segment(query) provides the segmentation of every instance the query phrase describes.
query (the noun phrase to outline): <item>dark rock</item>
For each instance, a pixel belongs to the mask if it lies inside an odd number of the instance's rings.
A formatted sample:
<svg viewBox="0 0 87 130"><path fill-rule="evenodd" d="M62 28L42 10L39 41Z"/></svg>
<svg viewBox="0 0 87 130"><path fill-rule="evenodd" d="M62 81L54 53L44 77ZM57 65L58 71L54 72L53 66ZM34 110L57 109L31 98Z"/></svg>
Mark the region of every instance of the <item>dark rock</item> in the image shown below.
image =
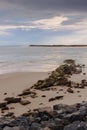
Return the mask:
<svg viewBox="0 0 87 130"><path fill-rule="evenodd" d="M79 89L77 92L78 93L80 93Z"/></svg>
<svg viewBox="0 0 87 130"><path fill-rule="evenodd" d="M55 99L60 100L58 99L63 99L64 96L56 96Z"/></svg>
<svg viewBox="0 0 87 130"><path fill-rule="evenodd" d="M9 110L9 108L10 107L6 106L1 109L2 110Z"/></svg>
<svg viewBox="0 0 87 130"><path fill-rule="evenodd" d="M29 124L27 118L23 116L21 116L16 118L8 124L10 127L20 126L24 126L23 127L28 129L29 128Z"/></svg>
<svg viewBox="0 0 87 130"><path fill-rule="evenodd" d="M56 100L63 99L63 96L57 96L53 98L51 98L50 97L49 102Z"/></svg>
<svg viewBox="0 0 87 130"><path fill-rule="evenodd" d="M37 117L36 119L35 117L35 122L38 123L42 122L41 121L41 117Z"/></svg>
<svg viewBox="0 0 87 130"><path fill-rule="evenodd" d="M30 130L40 130L41 128L41 124L37 123L32 123L31 128L30 126Z"/></svg>
<svg viewBox="0 0 87 130"><path fill-rule="evenodd" d="M78 121L76 122L75 122L69 125L64 127L64 130L87 130L87 123L82 122Z"/></svg>
<svg viewBox="0 0 87 130"><path fill-rule="evenodd" d="M42 95L42 97L46 97L46 95Z"/></svg>
<svg viewBox="0 0 87 130"><path fill-rule="evenodd" d="M68 64L72 64L75 65L75 60L69 59L65 60L64 59L64 63Z"/></svg>
<svg viewBox="0 0 87 130"><path fill-rule="evenodd" d="M69 106L69 105L60 104L56 105L53 106L53 110L51 107L39 108L35 111L29 112L24 113L24 115L16 118L17 117L12 118L13 116L13 114L12 113L8 113L8 115L3 115L5 116L1 119L0 120L0 130L4 130L2 129L9 130L7 129L16 130L47 130L45 129L52 130L87 130L87 102L82 102L84 103L78 103L74 105Z"/></svg>
<svg viewBox="0 0 87 130"><path fill-rule="evenodd" d="M55 100L55 98L50 98L49 101L50 102Z"/></svg>
<svg viewBox="0 0 87 130"><path fill-rule="evenodd" d="M71 121L71 123L75 121L82 121L83 119L83 115L78 111L76 112L71 113L73 114L69 114L65 116L65 119L69 120L70 123Z"/></svg>
<svg viewBox="0 0 87 130"><path fill-rule="evenodd" d="M69 89L68 87L67 92L71 93L75 93L74 92L70 87Z"/></svg>
<svg viewBox="0 0 87 130"><path fill-rule="evenodd" d="M27 89L25 90L20 94L17 96L22 96L31 95L35 96L36 94L37 93L29 90L31 89Z"/></svg>
<svg viewBox="0 0 87 130"><path fill-rule="evenodd" d="M2 108L6 107L7 103L5 102L1 103L0 104L0 108Z"/></svg>
<svg viewBox="0 0 87 130"><path fill-rule="evenodd" d="M14 115L14 113L12 112L7 112L9 113L4 116L9 117L10 117Z"/></svg>
<svg viewBox="0 0 87 130"><path fill-rule="evenodd" d="M7 93L4 93L4 95L7 95Z"/></svg>
<svg viewBox="0 0 87 130"><path fill-rule="evenodd" d="M73 74L78 74L82 72L82 66L79 65L79 66L76 65L74 60L70 59L64 61L65 64L61 65L56 69L55 70L54 72L53 70L49 77L44 80L42 80L36 81L38 82L31 87L32 88L39 89L43 90L41 89L46 89L52 86L59 86L57 85L63 86L67 86L71 87L72 86L72 82L68 80L68 76L69 77Z"/></svg>
<svg viewBox="0 0 87 130"><path fill-rule="evenodd" d="M7 104L16 103L20 103L21 99L21 98L8 97L3 100L7 101Z"/></svg>
<svg viewBox="0 0 87 130"><path fill-rule="evenodd" d="M86 73L83 73L83 75L86 75Z"/></svg>

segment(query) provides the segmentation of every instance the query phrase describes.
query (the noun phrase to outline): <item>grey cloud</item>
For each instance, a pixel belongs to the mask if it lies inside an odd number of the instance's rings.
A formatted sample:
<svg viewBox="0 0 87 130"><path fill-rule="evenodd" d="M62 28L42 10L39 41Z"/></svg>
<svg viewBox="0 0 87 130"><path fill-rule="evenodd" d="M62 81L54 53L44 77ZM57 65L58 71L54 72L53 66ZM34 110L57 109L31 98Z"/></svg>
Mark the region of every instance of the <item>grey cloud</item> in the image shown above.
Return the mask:
<svg viewBox="0 0 87 130"><path fill-rule="evenodd" d="M78 16L74 17L68 18L68 20L62 22L62 25L72 25L78 23L78 22L82 22L84 18L81 16Z"/></svg>
<svg viewBox="0 0 87 130"><path fill-rule="evenodd" d="M11 4L23 6L24 8L24 6L27 7L32 7L32 9L40 9L38 8L43 9L58 9L58 8L62 10L63 10L63 8L67 10L68 9L75 10L73 9L78 10L87 10L87 0L3 0L6 1Z"/></svg>
<svg viewBox="0 0 87 130"><path fill-rule="evenodd" d="M7 17L5 16L12 17L24 17L28 18L37 17L35 18L40 17L51 17L55 15L58 15L62 13L63 14L75 13L79 12L82 13L86 13L87 11L87 0L0 0L0 15L2 15L2 17Z"/></svg>

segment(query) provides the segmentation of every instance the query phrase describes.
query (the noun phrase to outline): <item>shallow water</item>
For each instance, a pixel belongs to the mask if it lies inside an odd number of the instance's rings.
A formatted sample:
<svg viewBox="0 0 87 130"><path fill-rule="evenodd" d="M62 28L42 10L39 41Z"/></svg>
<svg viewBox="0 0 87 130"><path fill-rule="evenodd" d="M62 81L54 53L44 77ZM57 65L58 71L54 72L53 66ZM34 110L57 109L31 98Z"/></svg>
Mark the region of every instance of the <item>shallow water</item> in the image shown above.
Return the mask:
<svg viewBox="0 0 87 130"><path fill-rule="evenodd" d="M86 65L87 68L87 47L78 47L74 48L70 47L66 48L68 47L38 47L20 46L11 46L9 47L0 47L0 74L14 72L30 71L32 72L43 71L41 72L46 71L44 72L54 70L58 65L62 64L63 60L68 59L68 58L75 59L77 63L81 63Z"/></svg>

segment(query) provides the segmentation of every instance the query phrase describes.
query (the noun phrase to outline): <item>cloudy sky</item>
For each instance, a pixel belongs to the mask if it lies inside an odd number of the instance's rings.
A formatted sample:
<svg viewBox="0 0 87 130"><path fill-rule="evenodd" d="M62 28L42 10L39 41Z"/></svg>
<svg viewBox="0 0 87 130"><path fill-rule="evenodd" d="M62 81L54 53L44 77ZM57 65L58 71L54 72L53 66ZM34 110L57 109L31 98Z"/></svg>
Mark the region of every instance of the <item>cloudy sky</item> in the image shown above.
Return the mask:
<svg viewBox="0 0 87 130"><path fill-rule="evenodd" d="M20 45L31 44L78 44L87 44L87 0L0 0L0 45L17 45L22 44Z"/></svg>

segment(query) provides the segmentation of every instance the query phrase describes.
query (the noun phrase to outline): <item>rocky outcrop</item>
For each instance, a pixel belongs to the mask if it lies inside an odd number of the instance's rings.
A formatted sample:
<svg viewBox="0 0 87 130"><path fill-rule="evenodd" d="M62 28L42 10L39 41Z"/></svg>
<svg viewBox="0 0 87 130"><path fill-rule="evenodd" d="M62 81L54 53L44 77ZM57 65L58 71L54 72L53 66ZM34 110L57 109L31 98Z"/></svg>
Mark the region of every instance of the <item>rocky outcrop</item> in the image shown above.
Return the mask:
<svg viewBox="0 0 87 130"><path fill-rule="evenodd" d="M72 83L68 78L73 74L78 74L82 72L82 67L84 66L80 65L77 65L74 60L71 59L65 60L63 65L60 65L57 69L56 68L54 72L53 70L49 77L44 80L42 80L36 81L38 82L34 84L31 88L39 89L43 89L46 88L47 90L48 87L55 86L59 86L57 85L64 86L71 86L72 84Z"/></svg>
<svg viewBox="0 0 87 130"><path fill-rule="evenodd" d="M62 104L54 105L53 108L49 107L35 109L34 111L27 112L27 114L25 114L19 117L14 118L10 117L12 116L6 115L1 118L0 119L0 130L87 130L87 103L79 103L70 106ZM13 115L13 113L8 113L11 115Z"/></svg>

